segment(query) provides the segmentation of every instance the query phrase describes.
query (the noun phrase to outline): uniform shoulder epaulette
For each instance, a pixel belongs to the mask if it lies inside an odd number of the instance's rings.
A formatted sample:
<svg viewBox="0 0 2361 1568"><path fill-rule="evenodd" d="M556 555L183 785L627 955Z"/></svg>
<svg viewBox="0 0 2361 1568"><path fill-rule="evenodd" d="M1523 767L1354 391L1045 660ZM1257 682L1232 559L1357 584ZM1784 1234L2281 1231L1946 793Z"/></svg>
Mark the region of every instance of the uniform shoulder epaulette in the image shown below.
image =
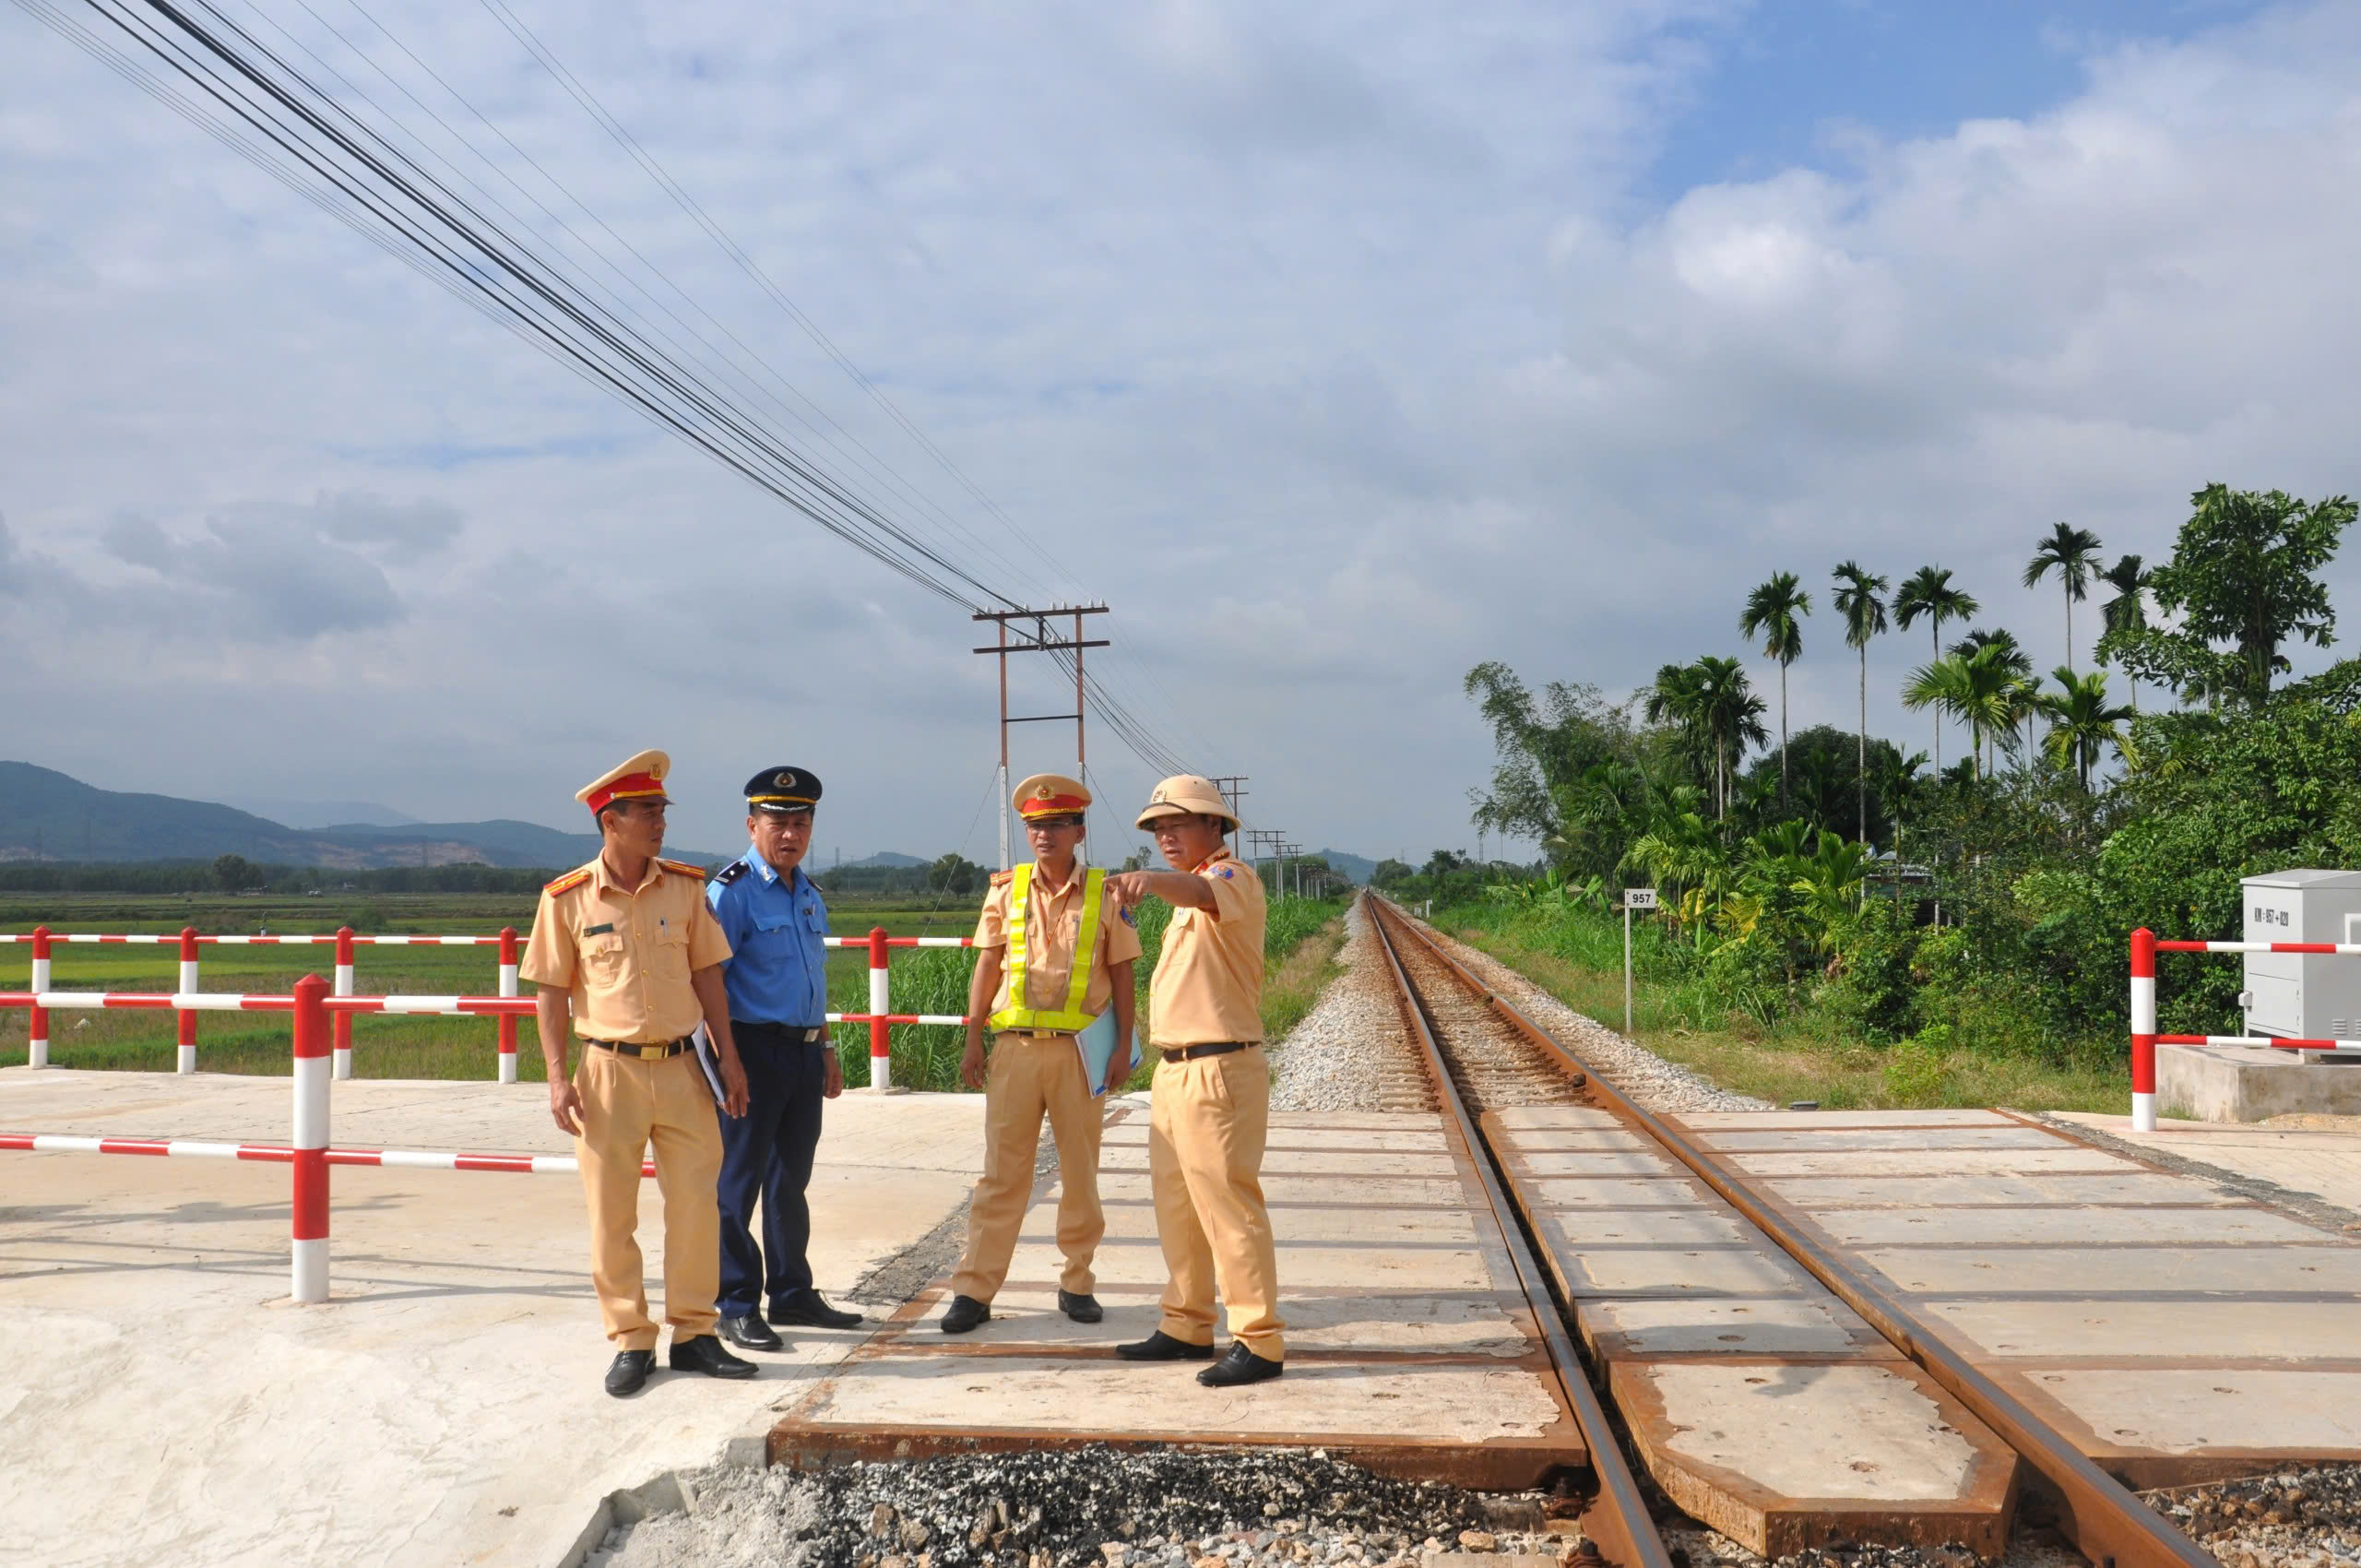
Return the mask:
<svg viewBox="0 0 2361 1568"><path fill-rule="evenodd" d="M673 873L693 876L703 882L708 875L705 867L688 862L659 858L657 863L665 870Z"/></svg>
<svg viewBox="0 0 2361 1568"><path fill-rule="evenodd" d="M1003 870L991 874L990 886L998 887L1008 885L1013 882L1014 874L1014 870Z"/></svg>
<svg viewBox="0 0 2361 1568"><path fill-rule="evenodd" d="M562 894L588 881L592 874L591 869L586 867L576 870L546 884L543 890L545 894L553 895Z"/></svg>
<svg viewBox="0 0 2361 1568"><path fill-rule="evenodd" d="M743 859L732 861L713 877L713 881L722 885L732 885L749 873L750 867Z"/></svg>

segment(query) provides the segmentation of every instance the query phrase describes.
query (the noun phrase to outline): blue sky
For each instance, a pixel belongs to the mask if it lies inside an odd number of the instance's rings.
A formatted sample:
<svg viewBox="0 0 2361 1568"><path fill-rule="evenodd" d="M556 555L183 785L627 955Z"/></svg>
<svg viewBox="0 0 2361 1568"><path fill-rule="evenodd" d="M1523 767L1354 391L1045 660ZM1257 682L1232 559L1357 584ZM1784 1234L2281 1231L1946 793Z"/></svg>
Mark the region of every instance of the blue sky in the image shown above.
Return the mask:
<svg viewBox="0 0 2361 1568"><path fill-rule="evenodd" d="M1780 569L1819 592L1846 557L1894 577L1944 564L2048 668L2068 652L2056 596L2016 582L2035 540L2062 519L2155 560L2205 482L2354 493L2361 305L2348 281L2361 244L2361 6L1760 6L1707 0L1069 4L516 2L519 15L1032 541L1035 553L894 426L476 6L372 0L369 11L669 279L775 372L876 455L876 493L1029 594L1109 600L1109 682L1204 771L1252 775L1253 812L1299 840L1386 855L1472 845L1465 795L1489 774L1489 744L1460 683L1479 660L1628 694L1666 660L1750 655L1735 628L1747 588ZM792 760L828 780L821 851L989 849L993 687L969 624L676 443L284 190L11 7L0 20L0 644L22 756L106 786L211 797L374 800L424 821L506 816L572 826L574 788L646 744L674 753L682 842L721 848L740 833L731 789L756 768ZM382 65L464 129L473 122L348 5L252 4L376 92ZM1853 720L1856 665L1823 616L1788 680L1795 725ZM1924 748L1932 736L1894 695L1925 644L1888 637L1870 648L1870 728ZM512 178L569 209L504 141L435 142L504 194ZM1135 801L1154 778L1101 731L1090 752L1104 799ZM1055 725L1018 737L1018 772L1071 762ZM2331 574L2342 603L2361 590L2359 556Z"/></svg>
<svg viewBox="0 0 2361 1568"><path fill-rule="evenodd" d="M1845 166L1854 137L1863 130L1886 142L1946 135L1964 119L2025 117L2047 110L2083 90L2090 56L2130 43L2177 43L2249 17L2263 7L2250 0L1983 0L1964 4L1865 0L1762 0L1736 18L1700 20L1694 33L1706 60L1665 128L1663 150L1648 170L1647 196L1667 202L1695 185L1761 178L1789 167Z"/></svg>

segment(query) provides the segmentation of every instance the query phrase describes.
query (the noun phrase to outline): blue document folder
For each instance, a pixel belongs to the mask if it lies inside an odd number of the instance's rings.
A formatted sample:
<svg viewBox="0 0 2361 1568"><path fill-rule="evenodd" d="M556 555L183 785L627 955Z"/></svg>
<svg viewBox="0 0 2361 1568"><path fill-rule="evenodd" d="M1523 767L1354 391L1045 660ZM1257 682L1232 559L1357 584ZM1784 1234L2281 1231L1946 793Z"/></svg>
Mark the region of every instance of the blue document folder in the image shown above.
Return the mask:
<svg viewBox="0 0 2361 1568"><path fill-rule="evenodd" d="M1113 1010L1110 1006L1076 1037L1086 1074L1094 1097L1102 1096L1109 1064L1116 1047L1116 1031ZM1126 1077L1139 1066L1140 1059L1135 1038L1131 1045L1129 1064L1123 1069Z"/></svg>

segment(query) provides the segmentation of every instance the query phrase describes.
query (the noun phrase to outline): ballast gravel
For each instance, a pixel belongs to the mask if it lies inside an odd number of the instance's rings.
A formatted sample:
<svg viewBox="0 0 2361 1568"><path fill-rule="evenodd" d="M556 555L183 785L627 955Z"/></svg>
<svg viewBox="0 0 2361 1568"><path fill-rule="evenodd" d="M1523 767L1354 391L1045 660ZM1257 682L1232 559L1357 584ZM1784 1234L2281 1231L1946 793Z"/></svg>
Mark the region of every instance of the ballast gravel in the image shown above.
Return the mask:
<svg viewBox="0 0 2361 1568"><path fill-rule="evenodd" d="M2177 1525L2226 1568L2353 1568L2361 1562L2361 1466L2346 1464L2283 1468L2260 1477L2142 1493L2143 1498Z"/></svg>
<svg viewBox="0 0 2361 1568"><path fill-rule="evenodd" d="M1560 1039L1568 1049L1636 1102L1654 1111L1738 1111L1775 1110L1770 1102L1719 1087L1684 1067L1663 1059L1602 1024L1569 1007L1509 966L1438 931L1434 932L1454 956L1484 980L1485 983Z"/></svg>
<svg viewBox="0 0 2361 1568"><path fill-rule="evenodd" d="M1443 1485L1383 1478L1316 1451L1123 1451L1096 1446L865 1463L815 1471L716 1467L682 1478L690 1508L614 1529L586 1559L586 1568L1406 1568L1436 1553L1557 1553L1566 1542L1542 1526L1538 1493L1504 1501ZM1531 1530L1502 1527L1503 1517L1529 1522Z"/></svg>
<svg viewBox="0 0 2361 1568"><path fill-rule="evenodd" d="M1356 900L1346 912L1347 938L1335 957L1344 971L1324 989L1317 1004L1274 1048L1271 1109L1279 1111L1398 1111L1430 1109L1433 1098L1404 1029L1391 979L1360 901Z"/></svg>

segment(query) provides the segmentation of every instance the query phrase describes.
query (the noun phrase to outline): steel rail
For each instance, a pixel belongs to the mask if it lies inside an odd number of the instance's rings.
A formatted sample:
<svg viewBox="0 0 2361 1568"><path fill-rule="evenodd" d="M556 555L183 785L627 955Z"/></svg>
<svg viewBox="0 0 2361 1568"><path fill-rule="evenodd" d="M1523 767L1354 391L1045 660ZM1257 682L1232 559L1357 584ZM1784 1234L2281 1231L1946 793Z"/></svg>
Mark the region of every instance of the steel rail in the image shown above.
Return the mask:
<svg viewBox="0 0 2361 1568"><path fill-rule="evenodd" d="M1523 1232L1518 1208L1508 1196L1486 1143L1450 1075L1421 1000L1382 923L1371 922L1403 999L1406 1016L1439 1099L1483 1184L1492 1214L1568 1404L1587 1446L1597 1492L1582 1517L1586 1540L1615 1568L1675 1568L1666 1546L1548 1289L1547 1277Z"/></svg>
<svg viewBox="0 0 2361 1568"><path fill-rule="evenodd" d="M1804 1231L1794 1217L1749 1189L1742 1177L1659 1118L1623 1095L1538 1025L1389 906L1383 910L1446 968L1569 1074L1583 1075L1589 1094L1658 1143L2008 1443L2056 1491L2061 1511L2060 1526L2096 1568L2219 1568L2218 1562L2029 1408L1917 1321L1907 1307Z"/></svg>

